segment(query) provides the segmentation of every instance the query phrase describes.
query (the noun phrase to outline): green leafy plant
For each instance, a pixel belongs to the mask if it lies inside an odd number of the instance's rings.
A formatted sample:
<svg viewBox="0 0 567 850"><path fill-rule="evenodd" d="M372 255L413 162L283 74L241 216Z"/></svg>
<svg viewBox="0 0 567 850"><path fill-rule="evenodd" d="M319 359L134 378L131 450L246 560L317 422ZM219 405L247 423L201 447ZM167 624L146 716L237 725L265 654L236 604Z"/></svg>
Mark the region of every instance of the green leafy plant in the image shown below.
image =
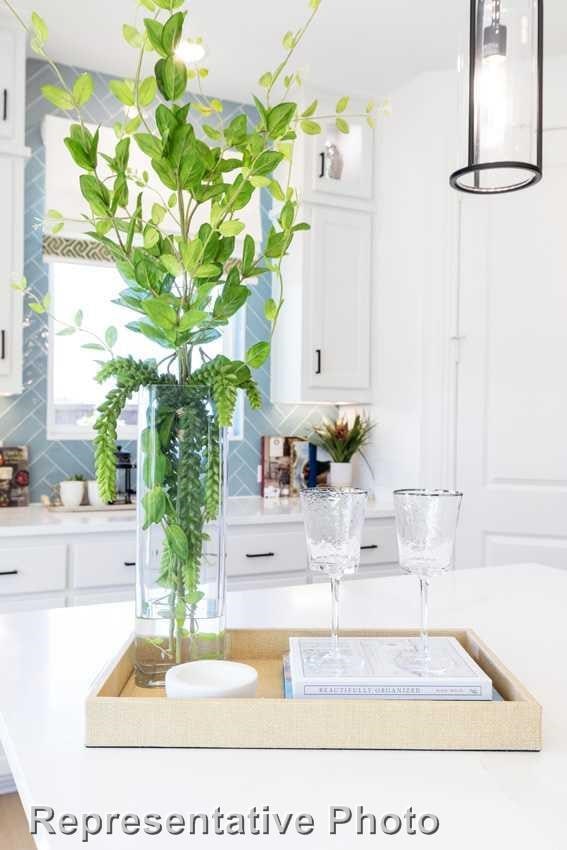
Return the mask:
<svg viewBox="0 0 567 850"><path fill-rule="evenodd" d="M322 424L314 428L314 432L309 438L310 442L323 448L328 452L333 462L340 463L349 463L356 453L360 452L369 442L371 433L375 427L375 423L363 416L357 415L351 425L346 419L324 420Z"/></svg>
<svg viewBox="0 0 567 850"><path fill-rule="evenodd" d="M86 481L86 477L84 475L80 474L74 474L69 476L65 479L64 480L68 482L84 482Z"/></svg>
<svg viewBox="0 0 567 850"><path fill-rule="evenodd" d="M244 390L252 407L261 407L260 393L253 374L269 357L271 336L285 301L283 263L297 234L309 228L300 218L299 196L292 184L294 152L299 134L320 134L323 121L335 120L338 131L349 133L348 96L339 98L334 115L321 115L316 100L303 109L291 93L301 85L301 75L292 67L294 55L318 12L322 0L309 0L305 24L283 36L283 56L274 69L261 74L254 102L258 116L252 122L244 113L225 121L222 103L202 91L209 70L201 63L187 64L179 58L186 36L187 14L184 0L139 0L144 24L122 26L123 37L133 52L133 76L111 81L110 90L128 116L115 125L115 149L102 151L99 130L88 126L82 114L94 93L93 77L83 72L69 85L47 52L48 26L35 12L27 24L9 0L2 0L30 35L32 50L52 67L55 84L42 86L44 98L74 119L64 145L80 171L80 189L88 207L89 236L105 247L125 282L117 302L134 315L125 327L152 340L165 351L160 363L116 356L117 328L108 328L102 338L84 328L82 309L69 321L61 321L60 335L88 334L83 347L109 359L101 365L97 380L114 382L97 414L95 449L96 471L101 499L110 502L115 499L117 423L126 403L141 388L152 386L199 389L201 396L178 406L166 403L144 438L147 450L157 456L144 500L146 526L161 525L165 538L161 583L170 590L172 634L177 660L187 611L194 611L198 598L199 566L206 522L218 515L219 453L213 437L203 443L205 397L213 399L215 427L230 426L239 391ZM255 342L242 361L219 356L211 360L199 356L201 347L218 338L251 294L250 283L268 271L274 278L274 293L264 303L264 313L271 326L270 339ZM242 219L242 212L260 191L267 191L279 207L263 245L258 245ZM31 311L50 314L50 298L36 299L24 280L14 286L27 295ZM66 220L63 211L50 210L46 216L54 234L62 230ZM141 174L129 163L134 144L148 160ZM376 109L371 101L360 117L374 127ZM153 73L145 74L147 56L153 57Z"/></svg>

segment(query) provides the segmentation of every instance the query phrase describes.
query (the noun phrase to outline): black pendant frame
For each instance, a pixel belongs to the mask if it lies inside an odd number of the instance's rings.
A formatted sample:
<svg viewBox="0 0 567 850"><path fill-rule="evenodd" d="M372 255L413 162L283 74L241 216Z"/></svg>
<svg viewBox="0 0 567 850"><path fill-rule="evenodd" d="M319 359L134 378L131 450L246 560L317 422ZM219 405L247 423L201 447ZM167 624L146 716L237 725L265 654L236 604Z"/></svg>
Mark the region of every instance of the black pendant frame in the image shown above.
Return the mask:
<svg viewBox="0 0 567 850"><path fill-rule="evenodd" d="M521 190L537 184L543 177L543 64L544 42L543 0L537 0L537 92L536 163L511 160L502 160L487 162L478 162L478 137L476 96L477 90L477 72L480 66L478 57L479 43L478 33L482 28L483 17L480 10L484 10L484 0L471 0L470 5L469 71L468 92L468 164L452 173L450 177L450 185L458 191L475 195L503 194ZM480 187L479 174L483 171L504 169L521 171L531 173L531 177L512 185L499 187ZM474 174L474 187L460 182L461 177Z"/></svg>

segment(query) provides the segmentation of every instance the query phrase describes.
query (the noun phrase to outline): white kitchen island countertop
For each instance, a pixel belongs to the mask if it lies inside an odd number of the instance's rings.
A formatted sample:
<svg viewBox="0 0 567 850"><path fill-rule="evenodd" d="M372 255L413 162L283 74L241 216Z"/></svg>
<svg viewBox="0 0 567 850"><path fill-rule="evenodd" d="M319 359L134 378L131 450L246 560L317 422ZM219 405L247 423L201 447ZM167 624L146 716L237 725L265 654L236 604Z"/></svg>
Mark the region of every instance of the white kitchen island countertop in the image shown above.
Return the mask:
<svg viewBox="0 0 567 850"><path fill-rule="evenodd" d="M83 846L118 849L231 846L261 850L267 847L351 850L355 847L416 846L447 850L494 850L499 847L557 850L565 846L565 800L567 796L567 628L567 573L534 564L456 572L434 581L432 591L432 625L473 627L543 705L544 748L541 753L338 751L242 751L163 749L86 749L83 745L85 696L92 681L127 638L133 624L129 604L19 614L0 617L0 734L26 811L33 805L52 806L57 814L108 813L210 813L219 805L226 814L268 805L280 814L310 812L317 823L313 835L225 836L98 836L83 845L77 837L39 835L38 847L45 850ZM329 615L328 588L324 584L229 594L230 626L327 626ZM344 588L343 626L348 627L395 627L416 623L418 615L418 584L411 576L347 582ZM340 828L336 836L328 835L328 807L361 805L379 817L390 812L402 815L410 805L417 814L433 813L440 818L440 830L433 836L356 836L353 825Z"/></svg>
<svg viewBox="0 0 567 850"><path fill-rule="evenodd" d="M39 504L33 504L28 507L0 509L0 539L7 537L74 534L135 531L136 525L136 511L97 511L73 512L51 511ZM291 498L266 500L261 497L232 497L228 499L227 520L229 526L298 522L302 521L299 499ZM370 500L366 515L370 519L392 518L394 514L391 502Z"/></svg>

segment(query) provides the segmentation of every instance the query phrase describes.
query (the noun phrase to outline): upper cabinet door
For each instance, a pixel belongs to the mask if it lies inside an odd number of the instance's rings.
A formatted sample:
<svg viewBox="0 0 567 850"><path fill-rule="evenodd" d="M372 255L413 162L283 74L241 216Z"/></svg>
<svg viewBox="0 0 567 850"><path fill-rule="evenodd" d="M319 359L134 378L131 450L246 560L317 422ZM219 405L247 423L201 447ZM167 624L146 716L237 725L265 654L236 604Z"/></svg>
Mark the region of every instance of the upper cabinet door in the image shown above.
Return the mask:
<svg viewBox="0 0 567 850"><path fill-rule="evenodd" d="M13 141L16 131L16 111L17 107L16 96L16 52L17 48L16 35L13 30L0 28L0 139L4 141Z"/></svg>
<svg viewBox="0 0 567 850"><path fill-rule="evenodd" d="M365 115L366 102L352 99L344 113L350 127L348 134L340 131L333 117L318 120L324 130L319 135L306 137L305 150L304 200L315 203L330 203L339 202L342 206L361 207L366 208L374 198L374 132L364 117L350 118L348 114ZM334 115L337 97L324 96L318 99L317 115Z"/></svg>
<svg viewBox="0 0 567 850"><path fill-rule="evenodd" d="M22 155L24 146L25 124L25 35L11 17L0 15L0 151Z"/></svg>
<svg viewBox="0 0 567 850"><path fill-rule="evenodd" d="M0 154L0 185L2 189L0 200L0 394L16 394L22 391L22 295L12 288L11 284L23 275L23 217L24 159Z"/></svg>
<svg viewBox="0 0 567 850"><path fill-rule="evenodd" d="M329 398L338 401L356 398L364 399L364 391L370 389L371 258L372 234L372 216L367 213L332 207L316 207L312 209L305 293L305 329L304 384L305 388L329 390Z"/></svg>

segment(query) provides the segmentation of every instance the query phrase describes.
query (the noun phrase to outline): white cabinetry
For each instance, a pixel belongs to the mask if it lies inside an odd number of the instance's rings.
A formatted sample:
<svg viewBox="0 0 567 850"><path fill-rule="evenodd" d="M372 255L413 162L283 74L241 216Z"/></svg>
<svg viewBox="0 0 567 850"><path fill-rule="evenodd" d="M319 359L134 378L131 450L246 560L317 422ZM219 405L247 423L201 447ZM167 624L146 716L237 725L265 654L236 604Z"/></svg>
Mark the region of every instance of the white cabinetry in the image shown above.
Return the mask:
<svg viewBox="0 0 567 850"><path fill-rule="evenodd" d="M0 16L0 185L2 189L0 200L0 395L18 394L22 389L22 295L11 288L11 283L21 278L23 270L24 176L24 167L28 152L24 146L25 94L25 37L11 19Z"/></svg>
<svg viewBox="0 0 567 850"><path fill-rule="evenodd" d="M272 346L271 373L271 400L275 403L366 403L372 401L371 350L371 330L373 227L372 186L374 140L373 131L363 122L354 122L348 135L336 132L334 123L323 123L324 131L320 136L306 138L300 148L294 176L304 198L299 218L310 223L311 231L297 234L283 267L285 304L279 319ZM340 157L339 170L332 172L329 161L330 156ZM326 110L334 110L334 99ZM325 112L325 98L320 109Z"/></svg>

